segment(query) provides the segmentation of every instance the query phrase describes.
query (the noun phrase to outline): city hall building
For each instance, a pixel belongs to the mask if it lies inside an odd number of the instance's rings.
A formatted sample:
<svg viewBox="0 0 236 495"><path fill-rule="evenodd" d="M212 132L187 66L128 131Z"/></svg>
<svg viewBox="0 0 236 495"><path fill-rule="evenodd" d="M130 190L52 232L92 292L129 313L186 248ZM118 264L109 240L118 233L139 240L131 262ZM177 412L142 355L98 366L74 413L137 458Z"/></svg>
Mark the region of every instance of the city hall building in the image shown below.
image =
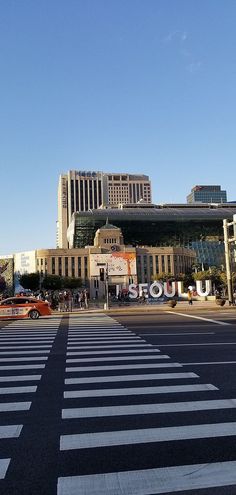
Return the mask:
<svg viewBox="0 0 236 495"><path fill-rule="evenodd" d="M127 205L120 208L106 208L74 213L67 234L70 248L80 248L92 243L96 230L102 226L108 217L110 222L121 229L124 237L124 244L134 246L146 246L162 248L187 248L196 251L197 261L206 269L211 266L222 268L225 262L224 254L223 219L231 220L236 212L236 204L228 203L222 204L186 204L180 205L176 204L152 205Z"/></svg>
<svg viewBox="0 0 236 495"><path fill-rule="evenodd" d="M43 277L48 274L69 277L81 278L82 286L89 288L91 298L102 298L105 294L105 275L108 271L109 293L115 293L117 284L122 289L127 289L130 283L148 283L153 281L157 275L168 273L176 277L191 270L192 265L196 260L195 252L187 248L179 247L162 247L142 246L136 247L125 244L121 228L107 222L95 232L93 244L80 248L62 249L43 249L22 253L16 253L17 274L37 272ZM104 272L103 278L100 269Z"/></svg>

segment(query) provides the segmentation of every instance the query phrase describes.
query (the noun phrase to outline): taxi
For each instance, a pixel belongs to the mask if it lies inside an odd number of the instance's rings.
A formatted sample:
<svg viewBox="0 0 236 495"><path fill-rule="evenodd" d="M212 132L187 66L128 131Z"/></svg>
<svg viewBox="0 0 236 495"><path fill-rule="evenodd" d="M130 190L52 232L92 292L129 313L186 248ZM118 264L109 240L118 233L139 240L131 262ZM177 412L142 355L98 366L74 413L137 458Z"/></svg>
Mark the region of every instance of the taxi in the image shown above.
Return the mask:
<svg viewBox="0 0 236 495"><path fill-rule="evenodd" d="M41 316L46 316L51 315L52 311L51 310L48 302L44 301L31 297L20 297L18 296L5 299L0 302L0 319L19 319L26 318L37 319Z"/></svg>

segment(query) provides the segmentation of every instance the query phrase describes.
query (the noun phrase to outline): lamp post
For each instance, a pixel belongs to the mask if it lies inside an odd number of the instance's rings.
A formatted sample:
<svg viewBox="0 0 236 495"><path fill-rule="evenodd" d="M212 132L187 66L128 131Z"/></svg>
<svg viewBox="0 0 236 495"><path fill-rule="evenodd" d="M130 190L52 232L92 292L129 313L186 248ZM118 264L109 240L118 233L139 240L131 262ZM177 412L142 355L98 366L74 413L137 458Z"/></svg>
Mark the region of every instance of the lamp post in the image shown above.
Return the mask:
<svg viewBox="0 0 236 495"><path fill-rule="evenodd" d="M229 305L232 305L234 301L233 302L233 297L232 276L231 269L230 248L230 244L236 242L236 215L233 215L233 221L228 223L227 218L223 220L224 239L225 251L225 259L226 273L227 281L228 293ZM229 237L228 229L233 226L233 230L234 234L233 237Z"/></svg>

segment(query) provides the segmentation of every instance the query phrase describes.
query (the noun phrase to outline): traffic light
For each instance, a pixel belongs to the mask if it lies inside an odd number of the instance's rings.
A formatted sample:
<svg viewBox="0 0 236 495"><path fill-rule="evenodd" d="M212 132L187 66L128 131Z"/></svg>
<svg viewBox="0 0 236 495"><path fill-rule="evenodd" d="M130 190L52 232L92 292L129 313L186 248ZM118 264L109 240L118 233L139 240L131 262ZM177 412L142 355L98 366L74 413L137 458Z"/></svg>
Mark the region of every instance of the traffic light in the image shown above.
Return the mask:
<svg viewBox="0 0 236 495"><path fill-rule="evenodd" d="M105 272L104 268L100 268L100 281L103 281L104 283L105 279Z"/></svg>

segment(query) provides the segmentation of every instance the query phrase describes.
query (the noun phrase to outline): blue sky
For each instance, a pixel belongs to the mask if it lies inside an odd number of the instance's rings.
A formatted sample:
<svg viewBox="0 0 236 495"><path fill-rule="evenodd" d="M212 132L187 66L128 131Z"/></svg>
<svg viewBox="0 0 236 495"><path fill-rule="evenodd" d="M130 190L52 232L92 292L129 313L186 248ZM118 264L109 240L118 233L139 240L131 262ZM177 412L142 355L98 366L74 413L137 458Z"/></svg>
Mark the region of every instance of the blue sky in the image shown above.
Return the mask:
<svg viewBox="0 0 236 495"><path fill-rule="evenodd" d="M236 2L231 0L88 0L0 0L0 162L1 184L0 205L1 211L0 254L37 248L55 247L57 207L57 184L59 173L72 169L149 173L153 184L153 198L155 202L183 202L194 184L221 184L228 192L228 200L236 199L235 181L236 133L235 123L236 115Z"/></svg>

